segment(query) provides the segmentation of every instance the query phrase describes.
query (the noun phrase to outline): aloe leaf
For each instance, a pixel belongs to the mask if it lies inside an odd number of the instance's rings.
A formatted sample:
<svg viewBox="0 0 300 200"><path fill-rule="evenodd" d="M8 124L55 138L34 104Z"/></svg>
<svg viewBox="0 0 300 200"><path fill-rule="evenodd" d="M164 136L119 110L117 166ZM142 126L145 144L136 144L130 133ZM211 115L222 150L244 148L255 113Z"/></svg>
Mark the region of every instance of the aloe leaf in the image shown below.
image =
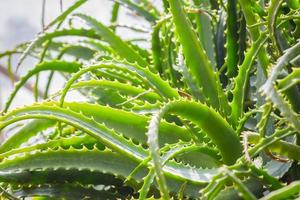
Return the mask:
<svg viewBox="0 0 300 200"><path fill-rule="evenodd" d="M182 55L180 53L178 60L179 60L178 67L179 70L182 74L183 79L185 82L188 88L187 89L193 96L196 99L202 102L205 102L205 97L202 90L198 87L195 78L194 80L191 74L190 74L188 70L184 64L184 60Z"/></svg>
<svg viewBox="0 0 300 200"><path fill-rule="evenodd" d="M200 191L202 195L203 198L212 200L215 199L219 199L217 200L224 199L236 199L245 198L249 199L253 198L253 193L257 194L260 197L263 191L263 184L259 181L253 178L249 178L250 174L243 176L243 180L241 182L238 178L239 183L235 182L237 176L239 172L238 169L234 170L231 174L226 174L225 172L224 174L224 168L220 168L220 173L213 178L213 181ZM237 191L236 186L238 185L244 188L243 189L239 188ZM233 184L234 185L228 186L227 186L232 180ZM226 171L230 171L227 169L225 169ZM247 194L242 194L242 192ZM263 170L258 170L261 171Z"/></svg>
<svg viewBox="0 0 300 200"><path fill-rule="evenodd" d="M1 67L7 77L11 76L13 57L21 54L19 65L29 56L40 62L25 74L16 85L0 114L0 135L3 140L0 146L0 197L11 199L25 198L38 200L51 199L116 199L138 198L143 199L218 199L297 198L300 154L300 93L299 88L300 72L297 68L300 62L300 43L297 39L300 29L300 3L295 0L164 0L157 2L150 0L111 0L111 21L106 24L88 15L76 14L65 23L68 16L88 0L76 0L54 20L33 41L19 45L14 49L0 54L0 58L6 57L8 73ZM36 101L43 96L45 101L9 110L20 89L28 83L33 75L36 79L32 89ZM132 17L146 23L144 28L120 23L119 12L125 7L134 13ZM65 85L54 94L48 94L51 81L58 71L66 78ZM37 96L41 79L40 72L45 73L48 69L50 73L44 92ZM66 102L70 91L80 93L85 99L80 102ZM120 30L134 34L129 40L118 34ZM74 28L78 25L86 28ZM66 28L59 28L64 24Z"/></svg>
<svg viewBox="0 0 300 200"><path fill-rule="evenodd" d="M149 82L148 81L133 70L126 68L115 67L113 64L111 67L101 69L97 71L93 71L93 75L94 74L100 79L107 79L113 81L118 81L122 83L127 83L127 82L137 87L141 87L148 90L151 89L151 86Z"/></svg>
<svg viewBox="0 0 300 200"><path fill-rule="evenodd" d="M104 187L101 189L96 188L98 187L92 185L88 186L84 186L79 184L54 184L50 185L36 185L38 186L32 185L13 188L13 194L21 198L32 198L33 200L66 199L66 200L81 199L87 198L96 199L99 197L109 200L112 200L116 198L122 199L126 199L126 196L116 192L112 189L108 190Z"/></svg>
<svg viewBox="0 0 300 200"><path fill-rule="evenodd" d="M26 82L26 81L34 75L37 74L42 71L49 70L54 70L63 72L72 73L78 71L81 67L81 65L77 63L73 62L71 62L52 60L54 61L48 62L44 62L39 64L35 66L35 68L31 70L23 77L20 80L16 85L13 91L10 95L6 103L2 112L2 114L6 112L9 108L9 107L13 100L16 94L19 90Z"/></svg>
<svg viewBox="0 0 300 200"><path fill-rule="evenodd" d="M262 182L260 183L263 184L268 185L268 188L271 190L276 190L283 187L284 186L275 176L274 178L274 174L269 174L269 170L268 172L267 169L263 168L265 169L257 168L256 166L252 165L250 165L249 168L250 169L252 174L256 177L258 177L260 178Z"/></svg>
<svg viewBox="0 0 300 200"><path fill-rule="evenodd" d="M300 93L299 93L297 84L298 82L298 72L297 68L294 68L290 69L289 67L290 74L289 74L285 77L282 79L278 80L278 86L279 92L282 92L287 98L295 111L298 112L300 111L300 104L298 100L300 97ZM297 63L299 59L299 56L297 56L289 62L291 63L290 64L295 66L299 65Z"/></svg>
<svg viewBox="0 0 300 200"><path fill-rule="evenodd" d="M90 88L99 88L104 89L108 88L117 90L121 93L130 96L136 96L140 94L144 94L139 97L139 98L147 101L154 102L161 100L162 100L160 96L157 93L151 92L144 93L146 92L146 90L139 87L137 87L130 85L114 81L102 80L90 80L88 81L81 81L76 83L72 85L71 89Z"/></svg>
<svg viewBox="0 0 300 200"><path fill-rule="evenodd" d="M109 43L111 47L112 48L122 57L126 59L127 61L132 62L136 62L142 66L145 67L150 65L146 61L132 48L111 30L107 27L93 18L83 14L75 14L76 17L78 17L84 21L95 30L98 35L105 41Z"/></svg>
<svg viewBox="0 0 300 200"><path fill-rule="evenodd" d="M289 89L296 84L300 82L300 70L299 68L295 68L292 73L291 73L287 76L282 79L278 80L278 87L281 92L282 92Z"/></svg>
<svg viewBox="0 0 300 200"><path fill-rule="evenodd" d="M149 146L150 155L153 161L154 165L153 167L156 175L156 179L159 186L161 195L163 199L170 199L169 195L168 190L162 168L162 164L161 159L159 153L158 130L159 125L160 121L164 114L164 110L163 110L154 115L150 121L147 134L148 138L147 142Z"/></svg>
<svg viewBox="0 0 300 200"><path fill-rule="evenodd" d="M123 185L122 181L117 179L114 175L103 173L98 170L94 170L78 168L74 165L71 169L66 167L60 166L62 167L58 168L51 166L46 167L42 170L37 170L36 172L34 168L29 168L25 167L15 172L10 174L2 173L1 176L2 181L13 183L32 184L53 183L78 182L82 184L100 184L111 185L119 187ZM29 156L33 153L37 151L44 151L48 152L52 150L49 149L60 149L60 151L72 150L76 149L80 151L81 150L84 152L94 148L93 151L97 151L95 147L103 149L105 148L93 138L88 135L82 136L75 136L68 138L61 138L56 140L52 140L48 142L22 148L12 150L5 153L1 154L1 159L11 156L20 156L17 154L24 153ZM109 154L109 150L104 150L100 156L103 154ZM58 165L60 163L55 163Z"/></svg>
<svg viewBox="0 0 300 200"><path fill-rule="evenodd" d="M214 199L218 200L222 200L241 199L240 194L239 192L234 189L236 188L231 187L227 187L227 188L220 192L218 196ZM262 188L263 186L261 183L256 181L257 180L251 179L247 179L244 184L247 186L248 190L252 191L251 192L259 194L258 196L261 196L263 192Z"/></svg>
<svg viewBox="0 0 300 200"><path fill-rule="evenodd" d="M249 151L249 156L252 157L256 156L257 155L261 152L268 148L268 147L272 145L278 141L294 134L296 134L288 128L286 129L278 130L270 136L262 139L261 141L252 148ZM289 149L293 151L292 145L291 147L287 147L286 149L291 148ZM286 146L284 145L278 145L281 146ZM295 151L297 151L296 149ZM276 145L275 146L276 148ZM278 152L278 149L277 150Z"/></svg>
<svg viewBox="0 0 300 200"><path fill-rule="evenodd" d="M122 133L127 137L131 138L139 142L139 143L146 144L147 137L146 137L145 133L147 130L147 126L149 119L149 117L144 116L121 110L95 104L82 103L70 102L65 102L64 106L69 108L74 111L83 113L86 117L93 117L96 121L100 123L104 123L108 128L114 129L118 132ZM160 139L161 145L167 143L173 143L179 140L188 141L192 138L191 134L184 128L168 123L162 122L160 126ZM21 137L25 137L25 135L21 136L21 134L25 132L20 131L21 133L12 141L20 140L21 142ZM52 102L48 104L51 105L58 105L58 102ZM29 134L27 131L25 134ZM47 103L43 104L48 105Z"/></svg>
<svg viewBox="0 0 300 200"><path fill-rule="evenodd" d="M300 161L300 157L299 156L300 150L299 146L290 143L285 141L276 141L273 143L269 144L267 148L271 151L283 156L285 156L291 159L295 160ZM253 144L257 144L260 138L259 135L255 134L256 133L252 133L250 134L249 135L249 142Z"/></svg>
<svg viewBox="0 0 300 200"><path fill-rule="evenodd" d="M120 63L112 61L110 62L101 62L97 65L95 65L84 68L73 75L71 79L69 79L64 88L62 92L62 94L60 100L61 105L63 105L64 99L68 91L71 87L74 81L75 81L82 75L88 72L103 68L108 68L123 69L135 72L136 73L143 79L145 79L146 78L149 83L152 87L158 93L163 97L174 99L172 98L178 98L179 96L176 90L171 87L168 83L164 81L157 75L153 73L149 70L138 65L136 65L128 63Z"/></svg>
<svg viewBox="0 0 300 200"><path fill-rule="evenodd" d="M257 199L246 186L234 173L229 170L225 170L225 176L226 174L233 183L235 185L233 186L237 188L237 190L245 200L255 200Z"/></svg>
<svg viewBox="0 0 300 200"><path fill-rule="evenodd" d="M237 135L227 122L214 110L202 104L193 102L185 101L175 101L175 102L168 104L163 109L163 113L167 112L181 116L197 124L208 136L214 142L218 148L222 156L222 160L227 164L233 164L236 160L236 159L240 157L242 153L242 148ZM207 122L213 122L214 126L209 125ZM226 147L231 146L231 151ZM219 131L222 130L222 132Z"/></svg>
<svg viewBox="0 0 300 200"><path fill-rule="evenodd" d="M0 153L1 153L20 147L20 145L21 145L27 141L32 137L36 135L41 131L46 129L52 126L56 123L55 121L40 119L36 119L38 120L34 120L25 125L13 135L7 139L1 144L0 149Z"/></svg>
<svg viewBox="0 0 300 200"><path fill-rule="evenodd" d="M217 24L216 31L216 56L217 68L220 70L222 66L224 66L225 59L224 59L226 55L225 54L225 47L224 49L225 43L225 39L224 35L225 31L225 13L222 9L219 13L218 18L219 16L219 20ZM226 82L226 78L223 74L223 77L221 77L222 83Z"/></svg>
<svg viewBox="0 0 300 200"><path fill-rule="evenodd" d="M61 48L59 53L58 58L62 59L65 54L69 55L70 56L76 57L77 60L81 58L82 59L87 60L92 59L94 55L96 52L93 50L87 47L85 47L81 45L67 45L62 48Z"/></svg>
<svg viewBox="0 0 300 200"><path fill-rule="evenodd" d="M261 92L268 97L268 99L272 101L273 103L290 122L294 125L295 129L299 131L300 129L300 125L298 115L292 109L290 104L286 102L285 101L284 99L279 93L274 85L277 78L279 74L283 67L285 67L288 63L290 61L294 58L299 55L300 51L300 43L297 43L297 44L290 48L291 49L286 50L285 54L281 57L279 59L277 63L273 68L268 79L261 89Z"/></svg>
<svg viewBox="0 0 300 200"><path fill-rule="evenodd" d="M120 4L117 2L116 1L113 5L113 8L112 9L110 22L113 24L115 24L117 21L119 13ZM115 32L116 28L117 27L113 27L112 30L113 31Z"/></svg>
<svg viewBox="0 0 300 200"><path fill-rule="evenodd" d="M159 15L158 11L148 2L147 4L143 3L138 4L131 0L114 0L114 1L119 3L124 6L137 13L138 15L143 17L150 22L153 23L157 20L157 16Z"/></svg>
<svg viewBox="0 0 300 200"><path fill-rule="evenodd" d="M173 145L169 145L165 146L160 149L160 153L164 152L163 153L161 157L162 166L164 166L167 161L174 157L179 158L177 157L181 155L185 156L187 153L191 153L197 151L198 151L202 152L208 156L208 158L216 157L216 155L215 155L211 157L211 154L209 153L211 149L210 148L205 146L205 144L197 145L190 143L186 143L180 142L178 143ZM145 198L150 187L152 182L153 182L155 176L155 172L154 167L150 167L149 171L147 175L144 179L144 181L143 185L139 191L139 199L145 199ZM143 165L151 160L151 156L150 156L141 163L139 165L131 174L131 175L136 173ZM201 160L202 164L206 165L207 160ZM219 165L214 165L214 167L218 166ZM200 154L196 154L197 157Z"/></svg>
<svg viewBox="0 0 300 200"><path fill-rule="evenodd" d="M252 10L252 8L251 3L250 3L246 0L239 0L239 3L243 12L244 16L246 20L246 24L249 26L258 23L258 17ZM264 74L265 77L267 73L267 69L269 65L269 58L265 55L267 55L266 50L265 48L262 48L258 55L258 58L260 66L261 67ZM257 27L249 29L250 34L252 39L255 41L259 38L260 34L260 32L259 27Z"/></svg>
<svg viewBox="0 0 300 200"><path fill-rule="evenodd" d="M244 54L246 50L247 46L247 33L245 17L244 18L243 14L241 10L239 13L239 20L238 35L239 37L238 42L239 48L238 52L239 60L239 64L241 64L243 62L244 58Z"/></svg>
<svg viewBox="0 0 300 200"><path fill-rule="evenodd" d="M71 148L67 149L62 149L60 148L56 150L47 149L43 151L37 151L29 152L24 155L18 155L13 159L5 159L0 163L1 177L2 181L8 180L13 181L12 177L18 178L16 181L32 183L39 183L40 179L30 180L28 172L26 176L26 170L36 171L37 169L48 170L47 172L54 171L58 174L60 173L59 169L71 170L68 175L66 172L66 177L70 176L69 179L71 180L71 174L76 175L76 171L85 170L92 172L100 172L118 175L124 177L136 166L136 162L109 150L102 151L95 148L91 150L86 148L80 149ZM82 182L93 183L89 181L96 181L95 183L101 183L101 180L90 178L90 180L83 178ZM142 170L140 174L139 172L135 177L140 177L146 172ZM55 180L55 177L44 177L50 180ZM24 177L28 177L29 179L21 179L22 175ZM9 172L15 172L15 174L9 174ZM40 173L36 172L37 176ZM73 179L76 180L75 176ZM81 160L81 162L77 161Z"/></svg>
<svg viewBox="0 0 300 200"><path fill-rule="evenodd" d="M1 118L0 129L2 129L12 123L22 120L36 118L43 118L55 120L71 125L88 134L95 138L108 147L111 148L120 153L135 161L139 162L145 159L147 156L146 150L140 146L134 145L130 140L126 140L123 136L118 134L102 125L98 123L94 120L86 117L79 113L74 112L68 109L58 107L53 104L48 106L44 105L37 105L30 107L26 107L22 109L15 110ZM167 176L170 176L182 181L187 180L191 180L195 183L202 184L210 180L210 175L215 174L215 169L196 169L183 166L179 165L173 162L170 162L165 165L163 169ZM195 176L191 175L195 173Z"/></svg>
<svg viewBox="0 0 300 200"><path fill-rule="evenodd" d="M201 13L195 16L195 17L197 28L198 35L202 45L212 65L213 69L216 69L216 62L214 44L214 39L213 28L212 23L213 23L210 17L210 16ZM193 0L194 4L197 6L204 6L210 3L206 0Z"/></svg>
<svg viewBox="0 0 300 200"><path fill-rule="evenodd" d="M151 36L152 37L151 44L152 56L153 64L157 71L161 74L163 73L162 67L162 61L163 59L161 58L162 52L162 47L160 39L160 33L161 29L164 24L166 20L162 19L155 25L154 24L153 30Z"/></svg>
<svg viewBox="0 0 300 200"><path fill-rule="evenodd" d="M268 173L277 178L281 178L286 174L287 174L290 169L292 166L292 161L285 162L275 161L277 160L272 160L268 162L267 162L265 166L266 170L268 171Z"/></svg>
<svg viewBox="0 0 300 200"><path fill-rule="evenodd" d="M82 5L88 1L86 0L79 0L77 1L67 9L63 12L49 24L44 28L47 29L51 27L57 23L61 24L66 18L67 16L75 10Z"/></svg>
<svg viewBox="0 0 300 200"><path fill-rule="evenodd" d="M251 68L259 51L266 40L265 35L263 35L256 41L255 41L251 48L246 52L245 58L242 64L239 68L239 71L237 76L235 77L234 82L235 86L233 92L233 99L231 103L231 107L232 111L231 116L232 122L236 127L243 114L244 108L244 104L246 93L246 88L248 84L249 76Z"/></svg>
<svg viewBox="0 0 300 200"><path fill-rule="evenodd" d="M82 184L106 184L119 187L122 186L122 181L116 179L116 176L120 177L120 174L111 175L106 173L112 173L109 171L103 173L99 170L93 170L89 168L79 168L75 165L72 167L61 166L57 161L56 165L61 167L45 166L44 170L35 170L30 160L31 168L29 169L26 164L27 161L17 158L18 162L22 162L26 165L23 168L12 173L0 173L0 180L11 183L34 184L34 185L44 183L52 184L55 183L62 183L66 181L70 183L79 182ZM29 159L32 154L37 151L43 151L37 154L46 153L48 158L49 159L54 159L53 156L45 152L53 152L48 148L55 149L59 148L61 150L54 150L57 157L60 151L70 151L74 153L74 157L76 157L76 150L88 151L92 151L81 147L91 144L96 143L95 139L87 135L84 136L77 136L69 138L63 138L39 144L10 151L0 155L3 158L13 155L18 157L19 156L14 154L24 153L28 154L28 158L25 160ZM177 147L167 151L163 157L164 163L165 163L171 158L179 154L197 150L201 150L204 154L207 150L207 147L197 146L195 145L189 146L190 143L183 143L182 145L176 144ZM139 171L135 170L136 172L130 174L130 177L136 179L145 173L144 166L148 163L144 160L142 165L139 163ZM115 156L110 151L106 150L102 152L94 148L93 151L101 153L99 159L102 160L104 159L102 154L108 154L113 157ZM150 186L153 181L149 181L146 185ZM81 162L88 162L88 158L84 161ZM34 156L33 160L38 158ZM72 160L69 165L72 166ZM28 173L27 167L30 171ZM72 149L74 147L77 149Z"/></svg>
<svg viewBox="0 0 300 200"><path fill-rule="evenodd" d="M289 7L293 10L296 10L300 8L300 3L296 0L287 0L287 3ZM293 31L293 35L295 36L299 35L300 29L300 23L299 19L295 18L297 19L292 20L295 22L296 26L295 30Z"/></svg>
<svg viewBox="0 0 300 200"><path fill-rule="evenodd" d="M268 10L268 32L270 33L270 37L272 41L273 45L275 45L276 49L277 52L278 50L281 54L281 47L279 44L279 43L276 32L276 21L277 17L280 7L283 2L282 0L272 0L270 6Z"/></svg>
<svg viewBox="0 0 300 200"><path fill-rule="evenodd" d="M214 176L214 181L213 181L209 184L203 189L200 192L203 197L209 200L216 198L219 194L223 188L227 180L227 178L225 177L220 178L216 176L215 178Z"/></svg>
<svg viewBox="0 0 300 200"><path fill-rule="evenodd" d="M266 104L262 107L262 110L261 119L257 125L258 131L259 133L262 137L266 135L267 134L268 124L269 123L271 119L270 114L271 116L272 106L270 103L268 103Z"/></svg>
<svg viewBox="0 0 300 200"><path fill-rule="evenodd" d="M85 40L81 41L75 41L71 43L63 42L58 42L51 40L51 43L47 42L47 52L45 52L45 48L42 49L45 53L45 58L49 59L53 59L52 57L52 53L54 53L57 60L61 59L65 54L75 57L77 57L77 61L79 59L83 59L87 60L88 59L92 59L94 54L95 54L98 49L95 48L85 42ZM37 47L35 51L41 51L41 49ZM39 52L35 52L36 55ZM42 43L41 46L43 46ZM105 50L100 50L103 51Z"/></svg>
<svg viewBox="0 0 300 200"><path fill-rule="evenodd" d="M188 146L187 148L186 144L179 144L175 146L170 148L163 156L162 161L162 165L163 165L169 160L173 157L174 157L178 154L185 152L183 151L188 151L196 149L194 147L196 146ZM142 200L146 198L148 191L154 179L155 175L155 168L153 167L152 166L149 170L149 172L145 178L144 177L144 181L143 185L139 191L139 199ZM140 169L139 167L143 165L140 165L150 161L151 160L151 156L150 155L149 159L143 161L133 172L136 173L137 169L139 170ZM167 194L164 194L164 196L168 196L165 198L169 198L168 192ZM131 173L131 177L132 175L134 173Z"/></svg>
<svg viewBox="0 0 300 200"><path fill-rule="evenodd" d="M185 58L186 63L190 73L195 78L197 82L199 87L202 88L204 94L208 99L208 103L218 110L227 109L227 107L223 108L220 106L227 103L222 102L218 102L225 100L221 97L224 96L223 91L220 90L218 85L219 83L218 77L216 75L213 71L211 64L197 36L196 32L192 29L192 25L185 13L180 1L174 0L169 0L171 11L179 40L182 45L183 51Z"/></svg>
<svg viewBox="0 0 300 200"><path fill-rule="evenodd" d="M86 37L95 38L99 39L99 37L95 32L94 30L90 29L91 30L79 29L75 29L71 28L73 29L68 29L58 30L51 32L42 33L32 42L31 42L25 50L21 57L17 66L19 67L30 53L34 50L33 49L41 45L46 41L49 41L53 39L54 38L65 36L75 36Z"/></svg>
<svg viewBox="0 0 300 200"><path fill-rule="evenodd" d="M294 181L289 185L285 187L272 192L271 192L262 198L260 199L265 200L273 200L282 199L286 199L298 193L300 189L300 181Z"/></svg>
<svg viewBox="0 0 300 200"><path fill-rule="evenodd" d="M133 158L141 159L146 152L139 146L135 146L129 141L125 139L120 135L117 134L113 131L98 123L94 120L86 117L79 113L74 112L70 110L63 108L52 107L52 113L58 112L57 114L60 112L62 114L58 115L46 115L47 111L46 110L50 107L45 105L40 107L40 110L46 109L44 116L40 115L40 118L46 118L51 119L58 120L62 122L66 123L78 128L96 138L102 142L107 146L113 149L118 148L121 152L126 153ZM2 123L1 128L5 127L10 120L9 119L8 115L6 115L5 119L9 121L7 121ZM20 117L19 120L29 118L33 117L27 116L22 116L22 112L19 113ZM130 150L130 146L135 148L136 152ZM124 147L119 146L124 143ZM16 118L11 120L15 121ZM40 106L36 106L36 109ZM135 153L135 156L131 155ZM39 118L38 116L35 118Z"/></svg>
<svg viewBox="0 0 300 200"><path fill-rule="evenodd" d="M109 54L116 55L117 55L117 54L110 46L103 42L99 40L91 39L87 40L85 40L80 43L82 43L98 51L104 52Z"/></svg>
<svg viewBox="0 0 300 200"><path fill-rule="evenodd" d="M0 177L1 181L15 184L19 183L38 184L42 181L48 183L62 183L61 177L64 177L71 182L76 182L78 181L83 183L108 184L119 186L122 184L116 177L123 179L125 177L137 166L137 162L127 157L108 150L103 151L96 149L89 150L85 148L83 149L76 149L72 148L65 150L61 149L53 150L49 149L47 150L28 153L24 155L17 156L12 159L5 159L0 164ZM181 182L178 182L175 177L171 175L167 175L168 181L170 185L170 189L175 192ZM139 183L144 175L146 175L147 169L145 167L132 177ZM187 195L194 195L197 191L197 187L193 186L192 182L188 187ZM43 163L40 161L46 161Z"/></svg>
<svg viewBox="0 0 300 200"><path fill-rule="evenodd" d="M123 90L117 85L112 84L112 86L98 85L90 81L85 81L89 84L85 85L87 86L81 85L76 86L79 92L86 94L90 94L89 101L93 103L97 103L101 105L105 105L110 106L113 108L121 108L125 110L130 110L133 106L137 105L141 105L147 103L155 104L160 102L157 98L155 101L155 96L159 96L150 89L145 90L147 89L139 88L142 89L142 93L136 93L135 86L131 88ZM70 87L70 90L74 90L75 88ZM116 82L115 80L110 82ZM84 84L84 82L81 83Z"/></svg>
<svg viewBox="0 0 300 200"><path fill-rule="evenodd" d="M73 147L77 148L83 146L88 146L92 144L93 147L96 143L99 148L99 144L102 147L95 139L88 135L83 135L85 136L74 136L70 138L63 138L51 140L45 143L42 143L30 146L23 147L17 148L12 149L0 154L0 158L3 159L12 155L23 153L27 153L31 151L40 150L60 148L67 149L65 148Z"/></svg>
<svg viewBox="0 0 300 200"><path fill-rule="evenodd" d="M33 169L34 168L29 169L25 167L24 170L14 171L10 174L6 173L1 173L0 177L1 181L11 184L20 184L24 185L29 184L34 185L49 184L54 184L75 183L80 183L86 185L94 184L95 185L104 185L116 187L123 187L123 182L120 175L111 174L107 171L103 173L99 170L95 170L91 171L90 169L76 169L76 166L72 166L72 169L64 169L63 167L59 169L55 168L44 168L43 170ZM50 155L50 159L54 160L52 155ZM134 183L132 183L131 187L134 187ZM108 158L103 156L99 156L103 158ZM24 162L23 160L19 162ZM64 178L64 181L61 179Z"/></svg>
<svg viewBox="0 0 300 200"><path fill-rule="evenodd" d="M173 86L180 87L181 84L179 80L181 77L180 73L178 73L178 70L176 66L176 57L178 56L176 52L177 44L177 43L173 41L174 35L174 31L172 30L173 28L169 21L168 20L162 28L161 33L161 47L160 64L162 66L162 70L161 77L167 79L170 83Z"/></svg>
<svg viewBox="0 0 300 200"><path fill-rule="evenodd" d="M228 77L232 77L236 76L236 72L238 71L237 65L238 66L238 38L238 34L237 13L237 0L227 1L227 24L227 34L226 41L227 53L226 57L227 73Z"/></svg>
<svg viewBox="0 0 300 200"><path fill-rule="evenodd" d="M86 2L88 1L86 0L79 0L77 1L65 11L63 12L49 24L45 28L45 30L51 27L57 23L59 23L58 27L60 27L60 26L68 15L76 9L82 5ZM34 46L36 46L39 41L40 43L40 41L42 37L37 37L39 38L31 42L26 49L22 55L17 65L17 70L19 67L23 62Z"/></svg>
<svg viewBox="0 0 300 200"><path fill-rule="evenodd" d="M1 193L1 197L4 198L8 199L9 200L19 200L19 199L5 190L4 188L0 187Z"/></svg>

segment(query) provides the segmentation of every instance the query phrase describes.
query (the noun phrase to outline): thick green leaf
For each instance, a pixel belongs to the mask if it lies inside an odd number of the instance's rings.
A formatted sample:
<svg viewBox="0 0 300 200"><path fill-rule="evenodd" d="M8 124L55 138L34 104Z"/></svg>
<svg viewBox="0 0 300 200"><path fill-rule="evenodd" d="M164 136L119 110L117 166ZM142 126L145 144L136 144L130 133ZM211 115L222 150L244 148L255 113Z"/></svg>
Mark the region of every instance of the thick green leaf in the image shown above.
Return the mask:
<svg viewBox="0 0 300 200"><path fill-rule="evenodd" d="M41 64L36 65L34 69L30 70L25 76L20 79L20 80L16 85L13 91L10 95L8 99L2 112L3 113L7 112L8 109L14 98L16 94L26 82L26 81L34 75L40 73L38 72L49 70L53 70L70 73L73 73L77 71L81 68L81 64L79 64L75 62L70 62L54 60L53 61L40 63Z"/></svg>
<svg viewBox="0 0 300 200"><path fill-rule="evenodd" d="M228 105L226 101L226 97L224 100L224 94L220 87L219 79L214 72L211 64L197 36L196 32L192 29L192 25L185 13L182 5L180 1L174 0L169 0L169 2L174 23L176 28L176 32L180 42L182 44L183 52L188 69L191 74L192 78L196 79L198 86L202 89L204 94L207 99L207 103L213 106L215 109L223 111L223 110L228 111Z"/></svg>
<svg viewBox="0 0 300 200"><path fill-rule="evenodd" d="M149 63L134 50L129 44L125 42L111 30L107 27L93 18L83 14L77 14L74 16L78 17L83 20L90 26L94 29L97 34L105 41L109 43L111 48L113 48L120 56L128 61L133 63L137 62L140 66L147 67L149 66Z"/></svg>

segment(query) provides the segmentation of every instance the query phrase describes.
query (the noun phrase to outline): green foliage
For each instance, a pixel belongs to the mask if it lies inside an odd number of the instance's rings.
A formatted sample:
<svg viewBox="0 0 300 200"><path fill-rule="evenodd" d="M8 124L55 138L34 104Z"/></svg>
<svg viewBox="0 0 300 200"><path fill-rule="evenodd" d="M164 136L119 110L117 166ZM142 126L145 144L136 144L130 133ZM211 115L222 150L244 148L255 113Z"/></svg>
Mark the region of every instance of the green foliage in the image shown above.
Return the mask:
<svg viewBox="0 0 300 200"><path fill-rule="evenodd" d="M30 57L37 60L37 64L21 77L5 103L0 116L0 130L7 135L0 147L0 187L2 199L149 199L299 199L300 178L296 172L299 168L300 154L300 98L299 83L300 78L299 63L300 46L299 39L300 5L297 0L282 1L278 0L263 1L245 0L220 1L212 0L162 0L163 8L159 8L149 0L113 0L111 24L106 25L87 14L74 13L82 4L88 4L87 0L78 0L48 25L33 42L18 45L15 49L1 53L0 58L7 58L7 74L13 78L11 57L21 53L16 69L22 67L25 60ZM12 103L17 100L18 91L22 89L32 77L36 77L34 96L40 85L38 79L41 72L50 74L41 100L31 105L10 109ZM151 30L133 26L119 24L119 11L126 8L150 26ZM53 77L60 74L66 79L64 86L53 94L48 94ZM133 39L129 41L118 35L120 27L133 34ZM69 91L75 91L85 98L81 103L75 98L70 102L68 97ZM138 38L141 34L146 37L146 44Z"/></svg>

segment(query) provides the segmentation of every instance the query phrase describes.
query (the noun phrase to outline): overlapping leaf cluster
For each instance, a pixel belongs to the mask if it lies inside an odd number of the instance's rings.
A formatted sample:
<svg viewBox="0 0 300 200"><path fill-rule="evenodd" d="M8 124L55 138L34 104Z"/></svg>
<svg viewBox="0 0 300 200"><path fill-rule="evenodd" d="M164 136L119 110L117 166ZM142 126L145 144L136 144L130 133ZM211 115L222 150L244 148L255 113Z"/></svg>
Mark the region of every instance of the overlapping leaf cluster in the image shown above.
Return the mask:
<svg viewBox="0 0 300 200"><path fill-rule="evenodd" d="M136 199L158 198L165 199L293 199L299 198L300 179L298 162L300 158L300 93L298 84L300 79L299 66L300 44L297 40L300 35L300 4L298 0L271 0L267 1L243 0L162 0L162 7L158 8L149 0L113 0L111 24L105 25L91 16L75 12L88 0L78 0L47 26L34 41L20 45L13 50L0 54L1 58L8 57L8 74L12 74L11 57L21 53L18 70L28 56L35 58L39 62L26 73L16 84L1 112L0 123L1 133L10 133L0 147L0 177L2 196L7 199L29 198L40 199ZM36 77L34 92L37 102L32 105L14 109L9 109L19 91L32 77ZM134 14L152 29L122 24L118 16L119 10L125 8ZM66 81L62 89L53 94L48 94L55 74L62 74ZM40 72L49 72L49 77L42 95L38 93ZM86 101L66 101L69 91L79 91ZM136 38L125 40L118 32L119 28L131 31Z"/></svg>

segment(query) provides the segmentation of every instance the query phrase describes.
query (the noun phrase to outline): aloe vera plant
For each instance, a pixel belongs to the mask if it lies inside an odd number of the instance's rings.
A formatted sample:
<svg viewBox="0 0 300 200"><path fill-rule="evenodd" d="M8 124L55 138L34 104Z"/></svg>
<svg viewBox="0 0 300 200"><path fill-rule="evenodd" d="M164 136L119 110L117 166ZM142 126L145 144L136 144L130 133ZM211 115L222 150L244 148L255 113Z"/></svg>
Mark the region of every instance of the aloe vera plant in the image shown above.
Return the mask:
<svg viewBox="0 0 300 200"><path fill-rule="evenodd" d="M299 88L300 32L300 5L298 0L271 0L267 1L241 0L218 1L214 0L162 0L161 8L149 0L113 0L111 24L106 25L87 14L78 13L77 8L89 1L78 0L54 20L31 42L19 45L15 49L1 53L0 58L8 58L7 74L12 74L11 58L17 54L21 54L16 69L22 68L24 60L31 56L38 62L18 81L3 107L0 118L0 131L8 135L0 146L0 188L3 199L31 198L36 199L231 199L298 199L300 194L299 174L300 146L300 93ZM34 93L37 103L12 109L11 105L20 91L32 77L36 77ZM146 23L151 29L121 24L118 15L121 8L126 8ZM56 73L65 76L65 85L53 94L48 92ZM42 97L38 99L39 75L48 71L49 75ZM135 38L131 40L124 40L117 32L121 27L131 31ZM69 91L76 91L85 97L85 101L68 101ZM141 33L146 40L140 40ZM74 37L71 43L67 38Z"/></svg>

